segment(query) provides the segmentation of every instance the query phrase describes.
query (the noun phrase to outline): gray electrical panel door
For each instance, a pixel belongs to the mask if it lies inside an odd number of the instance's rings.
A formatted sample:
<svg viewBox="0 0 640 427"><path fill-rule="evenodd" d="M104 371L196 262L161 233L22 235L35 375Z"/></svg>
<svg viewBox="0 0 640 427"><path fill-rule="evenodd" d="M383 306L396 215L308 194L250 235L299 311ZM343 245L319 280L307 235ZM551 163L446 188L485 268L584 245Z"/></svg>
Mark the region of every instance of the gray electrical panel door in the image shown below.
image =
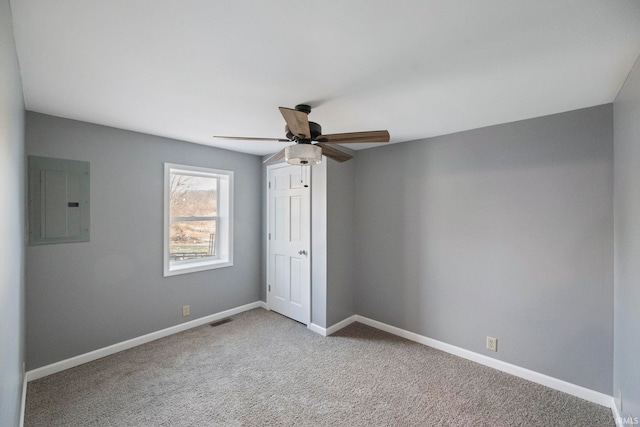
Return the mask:
<svg viewBox="0 0 640 427"><path fill-rule="evenodd" d="M28 160L29 168L29 244L34 245L58 243L83 242L89 241L89 162L29 156Z"/></svg>

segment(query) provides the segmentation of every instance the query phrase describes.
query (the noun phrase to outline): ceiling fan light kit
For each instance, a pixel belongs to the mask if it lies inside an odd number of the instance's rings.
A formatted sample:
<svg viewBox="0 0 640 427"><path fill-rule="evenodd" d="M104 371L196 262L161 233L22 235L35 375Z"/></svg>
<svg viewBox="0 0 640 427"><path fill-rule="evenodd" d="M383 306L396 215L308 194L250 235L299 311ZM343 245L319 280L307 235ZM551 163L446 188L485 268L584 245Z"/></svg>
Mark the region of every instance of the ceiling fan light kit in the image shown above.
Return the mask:
<svg viewBox="0 0 640 427"><path fill-rule="evenodd" d="M322 157L322 147L308 143L298 143L298 144L289 146L285 148L284 154L286 162L293 165L308 166L321 163Z"/></svg>
<svg viewBox="0 0 640 427"><path fill-rule="evenodd" d="M291 141L296 143L279 151L267 159L263 163L274 163L284 158L287 163L294 165L308 166L321 163L323 155L341 163L354 157L349 154L336 148L333 144L346 143L356 143L389 142L390 138L389 132L385 130L375 131L355 132L323 135L321 126L314 122L310 122L307 117L311 110L311 106L304 104L299 104L294 108L278 107L286 123L285 130L286 140L272 138L238 137L227 137L219 136L215 138L234 139Z"/></svg>

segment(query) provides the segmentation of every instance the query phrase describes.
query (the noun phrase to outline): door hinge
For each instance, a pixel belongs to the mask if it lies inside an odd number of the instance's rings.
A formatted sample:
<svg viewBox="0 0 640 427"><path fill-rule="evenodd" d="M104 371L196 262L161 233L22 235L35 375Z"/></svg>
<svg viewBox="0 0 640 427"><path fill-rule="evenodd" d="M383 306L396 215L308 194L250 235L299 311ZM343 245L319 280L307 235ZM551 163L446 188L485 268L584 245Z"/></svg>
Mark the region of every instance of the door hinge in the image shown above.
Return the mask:
<svg viewBox="0 0 640 427"><path fill-rule="evenodd" d="M268 285L268 292L271 292L271 285Z"/></svg>
<svg viewBox="0 0 640 427"><path fill-rule="evenodd" d="M268 233L268 240L271 240L271 233Z"/></svg>
<svg viewBox="0 0 640 427"><path fill-rule="evenodd" d="M270 190L271 186L271 182L268 182L268 187Z"/></svg>

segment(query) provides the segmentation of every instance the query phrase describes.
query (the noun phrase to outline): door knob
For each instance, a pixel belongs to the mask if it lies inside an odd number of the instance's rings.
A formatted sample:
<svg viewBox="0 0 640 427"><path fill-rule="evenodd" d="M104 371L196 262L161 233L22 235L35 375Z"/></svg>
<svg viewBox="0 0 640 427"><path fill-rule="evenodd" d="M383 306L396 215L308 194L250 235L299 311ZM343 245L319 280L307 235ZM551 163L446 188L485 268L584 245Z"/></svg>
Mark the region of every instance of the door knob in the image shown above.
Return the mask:
<svg viewBox="0 0 640 427"><path fill-rule="evenodd" d="M297 253L300 255L307 255L307 252L305 250L301 250Z"/></svg>

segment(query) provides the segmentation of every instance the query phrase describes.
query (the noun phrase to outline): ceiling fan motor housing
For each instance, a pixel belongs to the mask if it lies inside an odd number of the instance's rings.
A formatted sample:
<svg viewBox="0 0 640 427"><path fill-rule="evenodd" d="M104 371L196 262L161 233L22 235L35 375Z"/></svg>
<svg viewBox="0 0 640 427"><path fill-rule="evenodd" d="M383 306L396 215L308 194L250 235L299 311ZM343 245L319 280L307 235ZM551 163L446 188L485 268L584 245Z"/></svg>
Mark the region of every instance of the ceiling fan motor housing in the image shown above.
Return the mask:
<svg viewBox="0 0 640 427"><path fill-rule="evenodd" d="M287 125L285 125L285 135L287 139L291 140L295 140L300 143L309 143L316 140L321 134L322 136L322 131L321 126L317 123L309 121L309 126L311 137L309 140L301 139L292 133Z"/></svg>
<svg viewBox="0 0 640 427"><path fill-rule="evenodd" d="M311 112L311 106L310 106L306 104L299 104L294 107L294 108L296 111L300 111L305 113L308 114Z"/></svg>

